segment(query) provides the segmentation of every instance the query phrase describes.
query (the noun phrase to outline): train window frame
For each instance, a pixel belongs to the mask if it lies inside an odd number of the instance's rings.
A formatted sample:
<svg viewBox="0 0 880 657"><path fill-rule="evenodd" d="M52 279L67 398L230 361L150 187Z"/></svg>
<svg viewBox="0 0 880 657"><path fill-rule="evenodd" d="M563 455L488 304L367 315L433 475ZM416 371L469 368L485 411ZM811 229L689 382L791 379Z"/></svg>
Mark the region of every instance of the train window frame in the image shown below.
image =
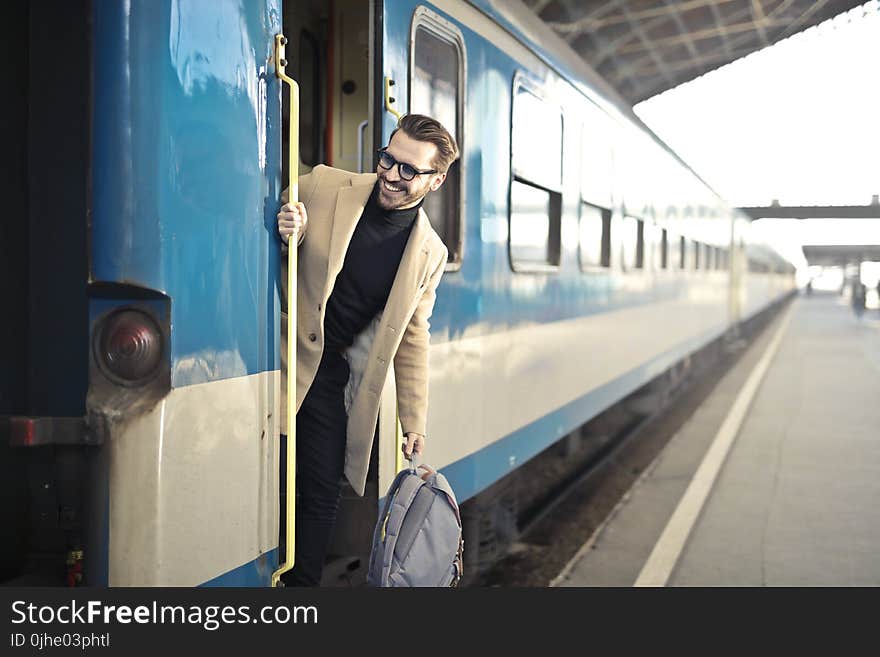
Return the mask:
<svg viewBox="0 0 880 657"><path fill-rule="evenodd" d="M645 229L646 225L646 218L637 218L636 231L636 245L635 268L643 270L647 268L645 266L646 244L646 233Z"/></svg>
<svg viewBox="0 0 880 657"><path fill-rule="evenodd" d="M561 229L562 225L562 186L564 175L565 116L561 105L550 98L539 85L526 77L524 72L518 70L513 76L510 108L509 155L510 174L508 188L508 237L507 241L508 259L511 270L516 273L533 274L557 273L561 267L562 253ZM558 112L560 124L559 159L559 181L551 181L547 179L538 180L528 171L516 167L515 142L517 99L521 93L529 94L554 110L554 115ZM545 192L548 196L548 224L546 257L543 263L524 261L518 261L514 256L513 240L515 209L513 204L515 185L521 185Z"/></svg>
<svg viewBox="0 0 880 657"><path fill-rule="evenodd" d="M681 258L680 253L680 236L668 223L665 228L667 232L667 270L670 272L676 272L680 271L680 262Z"/></svg>
<svg viewBox="0 0 880 657"><path fill-rule="evenodd" d="M658 239L659 229L653 204L648 203L645 207L643 213L643 223L641 229L642 268L647 272L653 272L657 270L660 259L658 252L660 245L660 240Z"/></svg>
<svg viewBox="0 0 880 657"><path fill-rule="evenodd" d="M669 259L668 256L669 241L668 236L668 228L658 225L660 232L660 270L668 270Z"/></svg>
<svg viewBox="0 0 880 657"><path fill-rule="evenodd" d="M652 204L645 207L644 217L643 240L644 268L646 272L655 272L661 269L662 255L661 251L662 247L661 231L662 227L659 224L656 217L656 213Z"/></svg>
<svg viewBox="0 0 880 657"><path fill-rule="evenodd" d="M416 70L416 54L417 32L422 29L433 37L450 45L456 50L458 59L458 82L456 92L456 114L455 137L460 155L458 160L450 166L450 173L454 172L458 179L457 213L449 213L458 219L453 231L454 235L453 243L446 244L446 236L440 235L448 249L449 254L445 268L445 272L456 272L461 270L466 252L466 187L464 157L466 140L465 129L465 115L467 84L467 52L464 37L458 26L427 7L419 6L414 11L410 27L409 44L407 107L412 108L414 82Z"/></svg>
<svg viewBox="0 0 880 657"><path fill-rule="evenodd" d="M585 273L594 272L604 272L611 268L611 221L613 210L599 205L582 200L579 205L578 228L578 260L580 271ZM583 239L584 233L582 226L585 218L584 210L585 206L591 211L598 211L601 222L601 227L599 247L599 257L597 262L587 261L584 257Z"/></svg>
<svg viewBox="0 0 880 657"><path fill-rule="evenodd" d="M644 231L645 219L636 213L624 211L620 225L623 235L623 239L620 243L621 269L625 272L635 272L644 270ZM628 248L627 237L634 237L634 243ZM634 230L634 236L629 232Z"/></svg>
<svg viewBox="0 0 880 657"><path fill-rule="evenodd" d="M565 129L565 118L562 106L557 102L537 83L525 76L521 70L514 74L511 100L510 135L510 165L512 177L529 182L532 186L537 186L554 193L561 193L563 180ZM558 163L559 176L558 180L541 179L535 176L533 171L523 169L516 166L517 162L515 155L516 109L518 105L517 100L521 93L529 94L542 103L554 109L554 117L558 114L560 125L559 159Z"/></svg>
<svg viewBox="0 0 880 657"><path fill-rule="evenodd" d="M666 258L668 271L680 271L681 257L680 252L681 246L678 220L678 210L673 204L666 207L661 225L666 235Z"/></svg>

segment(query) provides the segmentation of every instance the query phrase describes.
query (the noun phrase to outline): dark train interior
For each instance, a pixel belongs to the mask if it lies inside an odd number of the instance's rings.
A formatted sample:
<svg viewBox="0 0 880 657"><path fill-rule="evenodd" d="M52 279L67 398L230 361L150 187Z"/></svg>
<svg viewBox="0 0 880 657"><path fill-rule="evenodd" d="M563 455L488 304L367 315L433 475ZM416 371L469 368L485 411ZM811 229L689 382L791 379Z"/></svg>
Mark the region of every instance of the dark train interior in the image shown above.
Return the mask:
<svg viewBox="0 0 880 657"><path fill-rule="evenodd" d="M8 119L1 124L9 160L2 180L5 211L0 227L0 289L6 308L0 328L0 509L3 539L0 543L0 583L63 584L69 573L65 563L82 544L84 484L89 450L78 446L10 447L10 424L3 416L36 416L83 421L88 378L87 247L88 218L90 119L90 48L88 0L72 0L62 3L3 3L4 78L11 89L4 102Z"/></svg>

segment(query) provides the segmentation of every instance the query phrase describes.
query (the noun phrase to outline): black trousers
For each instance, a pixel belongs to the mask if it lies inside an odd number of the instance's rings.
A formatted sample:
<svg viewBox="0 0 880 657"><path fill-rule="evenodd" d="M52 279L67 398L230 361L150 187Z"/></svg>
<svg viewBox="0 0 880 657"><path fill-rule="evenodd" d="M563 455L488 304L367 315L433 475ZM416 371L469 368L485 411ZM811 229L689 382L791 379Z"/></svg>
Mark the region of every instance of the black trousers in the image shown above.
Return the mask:
<svg viewBox="0 0 880 657"><path fill-rule="evenodd" d="M296 416L296 485L297 491L295 537L296 547L294 568L281 577L286 586L319 586L324 563L337 513L344 470L347 418L344 402L344 393L349 377L349 365L341 353L329 351L324 353L314 380ZM285 515L282 493L282 520Z"/></svg>

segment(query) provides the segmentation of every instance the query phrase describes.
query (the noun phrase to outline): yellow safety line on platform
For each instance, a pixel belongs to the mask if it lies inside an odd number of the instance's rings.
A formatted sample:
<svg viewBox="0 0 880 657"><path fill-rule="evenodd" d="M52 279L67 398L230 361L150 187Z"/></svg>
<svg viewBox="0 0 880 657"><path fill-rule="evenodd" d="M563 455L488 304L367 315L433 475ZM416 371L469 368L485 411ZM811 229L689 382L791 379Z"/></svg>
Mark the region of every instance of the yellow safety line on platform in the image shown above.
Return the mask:
<svg viewBox="0 0 880 657"><path fill-rule="evenodd" d="M633 585L635 587L662 587L667 584L684 548L686 542L745 419L747 412L787 330L795 304L791 304L786 312L771 342L752 372L738 395L675 510Z"/></svg>

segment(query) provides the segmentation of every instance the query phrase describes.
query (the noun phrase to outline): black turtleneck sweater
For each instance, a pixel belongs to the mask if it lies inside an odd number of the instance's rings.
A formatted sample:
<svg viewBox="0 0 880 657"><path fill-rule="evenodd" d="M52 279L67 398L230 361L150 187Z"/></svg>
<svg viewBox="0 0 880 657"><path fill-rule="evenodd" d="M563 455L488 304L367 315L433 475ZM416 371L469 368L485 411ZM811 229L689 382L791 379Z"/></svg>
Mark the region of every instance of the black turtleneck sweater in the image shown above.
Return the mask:
<svg viewBox="0 0 880 657"><path fill-rule="evenodd" d="M407 242L421 204L412 208L401 210L384 210L377 203L378 181L357 224L348 248L342 268L336 279L333 290L328 301L324 320L325 340L325 350L342 350L351 345L356 337L385 306Z"/></svg>

